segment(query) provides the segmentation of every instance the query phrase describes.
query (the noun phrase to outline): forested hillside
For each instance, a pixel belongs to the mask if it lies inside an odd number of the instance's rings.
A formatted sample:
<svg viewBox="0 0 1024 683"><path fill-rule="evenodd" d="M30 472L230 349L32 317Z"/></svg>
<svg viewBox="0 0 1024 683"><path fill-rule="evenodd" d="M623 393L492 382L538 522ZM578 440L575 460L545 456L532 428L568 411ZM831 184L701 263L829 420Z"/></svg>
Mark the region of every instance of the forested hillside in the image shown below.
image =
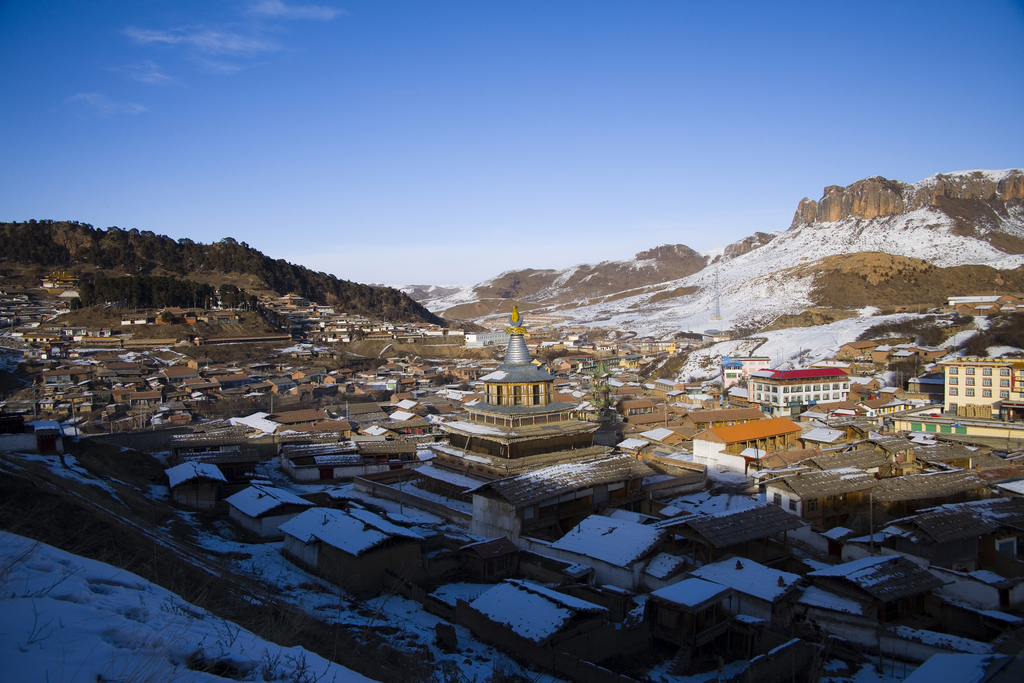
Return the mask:
<svg viewBox="0 0 1024 683"><path fill-rule="evenodd" d="M319 303L334 305L340 310L394 320L418 320L440 323L444 322L405 294L394 289L355 283L268 256L229 237L212 244L197 243L185 238L177 240L148 231L124 230L114 227L105 230L77 222L31 220L23 223L0 223L0 259L61 269L86 277L96 269L119 272L125 275L186 276L199 274L232 273L252 276L258 279L266 289L283 295L292 292Z"/></svg>

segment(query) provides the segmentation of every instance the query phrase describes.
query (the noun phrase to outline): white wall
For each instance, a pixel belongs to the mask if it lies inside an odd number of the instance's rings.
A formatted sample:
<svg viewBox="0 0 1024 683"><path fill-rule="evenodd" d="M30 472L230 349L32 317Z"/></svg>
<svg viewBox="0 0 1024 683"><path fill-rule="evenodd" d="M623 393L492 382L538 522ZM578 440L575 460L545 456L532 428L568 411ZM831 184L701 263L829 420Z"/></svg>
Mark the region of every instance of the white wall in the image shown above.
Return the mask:
<svg viewBox="0 0 1024 683"><path fill-rule="evenodd" d="M518 517L514 507L507 503L480 495L473 495L473 513L469 533L489 538L504 536L516 542L521 534L521 521Z"/></svg>
<svg viewBox="0 0 1024 683"><path fill-rule="evenodd" d="M318 541L307 544L294 537L289 535L285 535L282 550L296 558L309 569L316 570L318 566Z"/></svg>

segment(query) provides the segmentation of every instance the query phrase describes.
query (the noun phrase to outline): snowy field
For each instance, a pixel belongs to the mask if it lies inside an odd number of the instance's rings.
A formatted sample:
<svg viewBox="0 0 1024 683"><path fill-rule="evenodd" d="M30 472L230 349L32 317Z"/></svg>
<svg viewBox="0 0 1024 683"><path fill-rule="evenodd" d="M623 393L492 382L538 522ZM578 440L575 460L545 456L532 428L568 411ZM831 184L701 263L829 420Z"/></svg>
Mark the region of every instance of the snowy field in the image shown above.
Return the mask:
<svg viewBox="0 0 1024 683"><path fill-rule="evenodd" d="M884 316L872 316L851 318L820 326L784 329L757 334L757 341L746 339L723 342L693 351L679 373L677 378L711 379L719 377L721 356L737 356L752 355L769 357L771 367L778 367L784 363L791 363L795 366L804 366L835 356L842 345L854 341L866 329L877 324L902 320L911 317L908 313Z"/></svg>
<svg viewBox="0 0 1024 683"><path fill-rule="evenodd" d="M5 532L0 532L0 576L4 588L0 600L0 648L6 681L46 681L50 683L95 683L99 681L223 681L221 677L191 669L201 662L218 662L247 680L284 681L360 682L369 679L299 647L285 648L265 640L182 600L179 596L128 572Z"/></svg>

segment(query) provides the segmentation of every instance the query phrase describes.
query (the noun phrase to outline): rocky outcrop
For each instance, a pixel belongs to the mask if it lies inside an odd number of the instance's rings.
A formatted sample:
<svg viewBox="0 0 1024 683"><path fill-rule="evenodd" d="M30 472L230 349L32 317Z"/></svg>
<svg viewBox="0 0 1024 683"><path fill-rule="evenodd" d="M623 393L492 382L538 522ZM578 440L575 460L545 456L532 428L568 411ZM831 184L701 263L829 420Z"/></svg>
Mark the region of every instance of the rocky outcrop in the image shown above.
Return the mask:
<svg viewBox="0 0 1024 683"><path fill-rule="evenodd" d="M866 220L908 212L927 207L939 207L945 210L948 200L1003 205L1007 202L1018 202L1024 199L1024 172L1016 169L1004 171L979 171L951 174L939 174L912 185L877 176L858 181L846 187L827 186L819 202L805 198L799 203L790 229L819 223L829 223L847 219L859 219Z"/></svg>
<svg viewBox="0 0 1024 683"><path fill-rule="evenodd" d="M656 247L636 254L632 260L602 262L597 264L583 264L560 270L546 270L526 269L506 272L473 288L475 296L480 299L514 299L531 302L560 303L571 301L595 300L629 290L635 290L679 279L700 271L707 265L707 258L685 245L675 244Z"/></svg>
<svg viewBox="0 0 1024 683"><path fill-rule="evenodd" d="M772 234L760 232L755 232L754 234L725 247L723 254L726 259L730 259L750 252L769 243L776 236Z"/></svg>

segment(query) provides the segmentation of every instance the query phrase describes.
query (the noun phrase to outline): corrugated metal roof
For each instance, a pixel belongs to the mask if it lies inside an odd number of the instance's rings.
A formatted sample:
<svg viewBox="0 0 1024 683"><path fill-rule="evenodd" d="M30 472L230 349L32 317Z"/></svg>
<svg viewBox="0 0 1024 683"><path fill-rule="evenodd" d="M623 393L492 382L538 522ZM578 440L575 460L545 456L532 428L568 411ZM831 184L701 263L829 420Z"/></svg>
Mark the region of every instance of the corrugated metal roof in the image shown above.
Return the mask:
<svg viewBox="0 0 1024 683"><path fill-rule="evenodd" d="M944 497L973 489L984 488L985 484L973 470L954 470L939 472L909 475L880 480L874 490L874 500L881 502L935 498Z"/></svg>
<svg viewBox="0 0 1024 683"><path fill-rule="evenodd" d="M869 557L808 573L807 577L836 579L852 583L870 595L884 602L888 602L923 593L943 585L944 581L900 555L895 556Z"/></svg>
<svg viewBox="0 0 1024 683"><path fill-rule="evenodd" d="M660 528L689 527L698 533L714 547L722 548L751 540L760 539L773 534L794 530L806 525L799 518L786 512L774 505L766 504L733 512L729 512L716 515L695 515L682 520L666 520L655 525Z"/></svg>
<svg viewBox="0 0 1024 683"><path fill-rule="evenodd" d="M543 501L562 494L598 485L651 476L655 474L648 466L628 456L622 455L614 455L554 465L511 477L486 483L472 492L491 490L515 506L520 507Z"/></svg>
<svg viewBox="0 0 1024 683"><path fill-rule="evenodd" d="M755 421L742 424L711 428L694 436L695 440L707 435L714 435L728 443L732 443L779 436L786 434L802 432L802 427L785 417L768 420Z"/></svg>

